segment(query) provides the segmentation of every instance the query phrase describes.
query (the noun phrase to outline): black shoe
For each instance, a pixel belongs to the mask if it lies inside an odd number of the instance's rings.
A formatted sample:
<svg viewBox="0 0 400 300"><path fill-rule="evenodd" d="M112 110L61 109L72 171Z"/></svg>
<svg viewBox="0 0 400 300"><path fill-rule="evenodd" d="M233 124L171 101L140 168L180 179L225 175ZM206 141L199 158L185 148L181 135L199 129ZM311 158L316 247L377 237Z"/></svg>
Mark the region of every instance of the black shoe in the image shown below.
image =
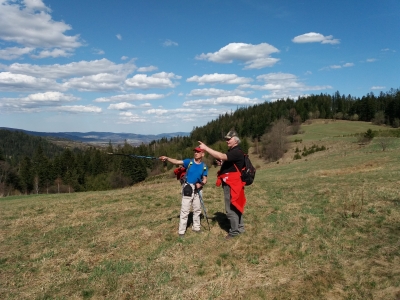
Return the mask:
<svg viewBox="0 0 400 300"><path fill-rule="evenodd" d="M234 236L233 236L229 234L226 236L225 237L226 240L230 240L236 237Z"/></svg>

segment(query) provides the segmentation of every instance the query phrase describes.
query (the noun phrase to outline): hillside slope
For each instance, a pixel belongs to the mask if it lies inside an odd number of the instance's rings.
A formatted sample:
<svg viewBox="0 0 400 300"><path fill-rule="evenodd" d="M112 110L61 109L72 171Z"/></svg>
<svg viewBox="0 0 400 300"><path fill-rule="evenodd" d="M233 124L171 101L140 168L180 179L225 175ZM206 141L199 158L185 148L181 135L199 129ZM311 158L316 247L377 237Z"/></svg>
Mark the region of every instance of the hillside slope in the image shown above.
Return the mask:
<svg viewBox="0 0 400 300"><path fill-rule="evenodd" d="M245 214L246 233L231 241L223 240L229 225L225 215L221 189L213 185L217 168L211 167L209 179L203 194L211 227L209 232L206 220L202 218L203 234L194 234L189 229L184 240L177 238L180 204L180 191L178 181L170 174L151 178L130 188L115 191L0 198L0 299L179 299L183 298L214 299L397 299L400 295L400 191L400 140L395 138L384 152L376 142L363 146L358 145L356 137L347 134L359 132L348 124L345 135L341 128L324 137L323 141L336 146L298 160L284 160L278 163L266 164L252 153L252 159L259 167L254 185L246 188L247 202ZM324 128L309 130L304 125L303 142L322 143L320 138L313 140L310 135Z"/></svg>

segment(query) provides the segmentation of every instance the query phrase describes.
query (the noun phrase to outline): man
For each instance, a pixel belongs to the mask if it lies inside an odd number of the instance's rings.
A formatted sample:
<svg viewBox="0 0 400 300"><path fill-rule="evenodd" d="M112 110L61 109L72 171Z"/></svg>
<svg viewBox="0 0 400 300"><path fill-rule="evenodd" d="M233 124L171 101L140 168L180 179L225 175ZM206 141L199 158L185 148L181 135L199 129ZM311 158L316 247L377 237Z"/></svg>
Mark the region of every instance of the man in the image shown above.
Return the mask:
<svg viewBox="0 0 400 300"><path fill-rule="evenodd" d="M218 186L222 185L224 193L225 207L227 216L230 222L230 227L228 235L224 238L229 239L235 237L244 232L244 221L243 219L244 207L246 203L246 198L244 192L245 183L241 179L241 170L244 166L244 154L239 146L240 140L236 131L230 130L225 137L228 147L228 152L225 154L212 149L200 141L199 142L199 147L207 152L212 156L217 159L217 161L221 166L218 176L216 185Z"/></svg>
<svg viewBox="0 0 400 300"><path fill-rule="evenodd" d="M201 148L198 147L194 149L194 159L189 159L179 160L163 156L159 157L160 160L167 161L176 165L183 165L186 169L186 174L182 184L182 200L178 233L179 237L183 238L185 234L191 205L193 209L193 221L192 230L197 233L201 232L200 216L201 212L201 207L200 196L201 189L207 182L208 169L205 163L203 162L204 152Z"/></svg>

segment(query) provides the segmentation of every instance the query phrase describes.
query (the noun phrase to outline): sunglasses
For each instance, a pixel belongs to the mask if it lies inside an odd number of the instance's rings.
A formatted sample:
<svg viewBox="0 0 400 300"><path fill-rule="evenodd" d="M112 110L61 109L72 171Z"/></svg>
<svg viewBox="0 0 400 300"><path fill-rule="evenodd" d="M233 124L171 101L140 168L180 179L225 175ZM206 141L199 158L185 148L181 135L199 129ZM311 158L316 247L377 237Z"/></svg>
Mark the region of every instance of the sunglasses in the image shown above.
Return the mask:
<svg viewBox="0 0 400 300"><path fill-rule="evenodd" d="M229 141L233 138L227 138L224 140Z"/></svg>

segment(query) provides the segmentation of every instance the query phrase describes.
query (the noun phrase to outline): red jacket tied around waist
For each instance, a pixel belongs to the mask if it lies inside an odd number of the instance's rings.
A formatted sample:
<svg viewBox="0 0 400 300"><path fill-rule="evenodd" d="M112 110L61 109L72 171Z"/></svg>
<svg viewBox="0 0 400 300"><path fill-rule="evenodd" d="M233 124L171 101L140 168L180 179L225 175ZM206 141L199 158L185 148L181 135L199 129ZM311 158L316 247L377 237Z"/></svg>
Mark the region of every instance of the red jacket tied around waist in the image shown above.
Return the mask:
<svg viewBox="0 0 400 300"><path fill-rule="evenodd" d="M231 173L218 174L217 180L216 182L216 186L220 186L222 182L230 186L230 200L233 205L242 213L244 212L244 208L246 203L246 198L244 192L244 190L245 182L242 181L240 172L229 172Z"/></svg>

